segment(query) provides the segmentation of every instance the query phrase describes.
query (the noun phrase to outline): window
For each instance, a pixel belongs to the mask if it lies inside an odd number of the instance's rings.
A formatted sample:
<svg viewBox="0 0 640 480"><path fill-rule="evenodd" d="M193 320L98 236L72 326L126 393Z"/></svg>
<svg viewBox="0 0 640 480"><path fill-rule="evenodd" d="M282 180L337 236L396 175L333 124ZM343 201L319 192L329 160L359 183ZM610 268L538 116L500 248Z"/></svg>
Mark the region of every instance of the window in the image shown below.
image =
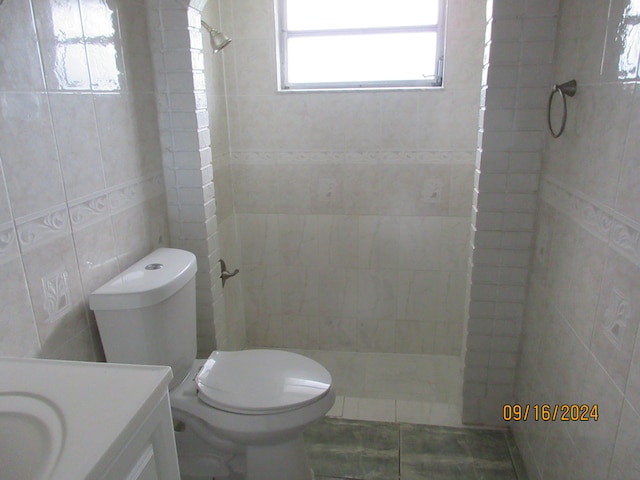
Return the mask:
<svg viewBox="0 0 640 480"><path fill-rule="evenodd" d="M379 88L420 88L442 86L444 40L444 0L277 0L278 12L279 90L313 90Z"/></svg>

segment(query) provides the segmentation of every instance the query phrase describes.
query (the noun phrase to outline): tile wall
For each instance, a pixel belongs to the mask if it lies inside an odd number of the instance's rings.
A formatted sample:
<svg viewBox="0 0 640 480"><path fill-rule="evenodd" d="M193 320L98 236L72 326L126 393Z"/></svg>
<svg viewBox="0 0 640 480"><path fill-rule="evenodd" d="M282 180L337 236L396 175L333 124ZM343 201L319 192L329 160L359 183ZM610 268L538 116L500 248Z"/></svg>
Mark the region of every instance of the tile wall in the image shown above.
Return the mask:
<svg viewBox="0 0 640 480"><path fill-rule="evenodd" d="M168 244L169 237L155 98L144 2L136 0L105 2L97 0L10 0L0 4L0 280L0 355L49 357L99 361L103 355L94 320L88 306L89 293L154 248Z"/></svg>
<svg viewBox="0 0 640 480"><path fill-rule="evenodd" d="M210 117L201 16L206 0L195 0L188 3L175 0L148 0L147 5L151 25L150 34L157 89L164 175L166 183L169 219L172 246L190 251L196 255L198 267L196 278L196 301L198 356L206 358L214 348L229 349L241 347L244 341L244 328L232 328L228 325L221 279L221 256L215 188L213 179L214 161L225 155L226 122L219 126L220 115Z"/></svg>
<svg viewBox="0 0 640 480"><path fill-rule="evenodd" d="M209 115L209 122L212 133L213 179L215 190L216 211L221 258L225 260L228 271L232 272L241 265L240 243L237 230L237 218L233 201L231 161L224 63L224 59L230 49L214 55L210 45L210 35L203 29L203 45L207 91L207 100ZM244 272L227 281L223 291L225 303L225 323L229 348L243 348L246 344L246 337L242 281ZM214 28L226 32L226 25L222 24L219 0L209 0L202 13L202 19Z"/></svg>
<svg viewBox="0 0 640 480"><path fill-rule="evenodd" d="M557 9L557 0L541 1L487 1L487 29L482 88L480 124L472 216L473 228L469 302L464 353L463 423L491 425L502 424L502 405L513 400L515 376L532 244L542 148L545 136L546 107L552 76Z"/></svg>
<svg viewBox="0 0 640 480"><path fill-rule="evenodd" d="M640 340L638 336L640 313L638 290L640 286L640 189L640 146L638 134L640 123L640 92L638 82L640 42L638 22L640 7L636 1L562 0L560 8L554 77L559 83L574 78L578 81L578 93L568 101L568 120L565 133L558 139L549 139L544 157L533 265L526 307L522 349L516 387L517 401L524 404L576 404L599 405L598 422L520 422L513 425L531 479L601 479L620 480L640 477Z"/></svg>
<svg viewBox="0 0 640 480"><path fill-rule="evenodd" d="M249 345L336 350L460 355L466 290L466 273L482 55L484 2L449 1L445 89L432 91L323 93L277 93L273 0L221 0L222 24L234 43L224 51L229 122L233 200L242 255L241 275Z"/></svg>

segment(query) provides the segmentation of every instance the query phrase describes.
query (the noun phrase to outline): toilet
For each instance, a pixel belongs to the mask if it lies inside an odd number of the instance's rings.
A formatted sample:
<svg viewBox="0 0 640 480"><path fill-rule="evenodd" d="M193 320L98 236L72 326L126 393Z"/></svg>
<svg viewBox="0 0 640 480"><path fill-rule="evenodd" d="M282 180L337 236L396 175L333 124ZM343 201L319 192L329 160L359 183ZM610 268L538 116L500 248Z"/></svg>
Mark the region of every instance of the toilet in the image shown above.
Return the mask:
<svg viewBox="0 0 640 480"><path fill-rule="evenodd" d="M196 314L195 288L196 258L191 252L161 247L136 263L90 295L90 307L94 311L107 362L171 366L174 377L169 386L169 390L180 469L182 479L251 480L312 480L313 476L304 449L302 434L307 427L323 417L333 405L335 398L331 375L322 365L304 356L284 351L261 349L234 351L215 351L206 359L196 359Z"/></svg>

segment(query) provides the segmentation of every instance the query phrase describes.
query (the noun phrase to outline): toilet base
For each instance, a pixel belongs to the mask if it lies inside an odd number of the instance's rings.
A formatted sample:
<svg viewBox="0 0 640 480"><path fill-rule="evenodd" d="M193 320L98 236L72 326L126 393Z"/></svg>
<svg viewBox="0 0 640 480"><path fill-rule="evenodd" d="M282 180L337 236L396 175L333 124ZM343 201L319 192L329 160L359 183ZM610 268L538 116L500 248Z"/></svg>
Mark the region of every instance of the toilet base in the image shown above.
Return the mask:
<svg viewBox="0 0 640 480"><path fill-rule="evenodd" d="M261 445L248 447L246 453L246 480L313 480L314 477L305 452L303 439L301 434L291 440L274 445Z"/></svg>
<svg viewBox="0 0 640 480"><path fill-rule="evenodd" d="M181 458L181 468L193 474L200 469L201 473L190 475L183 471L181 480L211 480L211 473L214 473L214 480L314 480L315 476L309 464L304 447L302 435L275 445L249 446L242 457L235 457L234 468L228 464L229 468L222 467L222 463L218 463L218 468L208 468L208 474L203 474L207 469L198 468L191 462L198 462L197 455L187 458Z"/></svg>
<svg viewBox="0 0 640 480"><path fill-rule="evenodd" d="M314 480L304 447L303 432L312 424L321 419L332 406L335 400L335 392L332 388L315 402L300 408L283 412L260 415L239 414L216 409L199 400L193 379L205 360L196 360L191 372L180 385L170 392L179 464L183 480L244 480Z"/></svg>

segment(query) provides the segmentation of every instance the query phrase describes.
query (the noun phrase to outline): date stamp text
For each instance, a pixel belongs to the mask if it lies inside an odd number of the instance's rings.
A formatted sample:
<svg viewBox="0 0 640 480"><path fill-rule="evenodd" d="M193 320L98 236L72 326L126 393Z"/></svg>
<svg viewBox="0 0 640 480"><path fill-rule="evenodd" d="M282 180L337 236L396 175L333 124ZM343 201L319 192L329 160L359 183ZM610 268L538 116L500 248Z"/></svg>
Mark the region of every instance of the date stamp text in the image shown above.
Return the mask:
<svg viewBox="0 0 640 480"><path fill-rule="evenodd" d="M525 421L529 420L540 421L597 421L599 416L598 408L598 404L589 405L585 404L504 404L503 409L503 421Z"/></svg>

